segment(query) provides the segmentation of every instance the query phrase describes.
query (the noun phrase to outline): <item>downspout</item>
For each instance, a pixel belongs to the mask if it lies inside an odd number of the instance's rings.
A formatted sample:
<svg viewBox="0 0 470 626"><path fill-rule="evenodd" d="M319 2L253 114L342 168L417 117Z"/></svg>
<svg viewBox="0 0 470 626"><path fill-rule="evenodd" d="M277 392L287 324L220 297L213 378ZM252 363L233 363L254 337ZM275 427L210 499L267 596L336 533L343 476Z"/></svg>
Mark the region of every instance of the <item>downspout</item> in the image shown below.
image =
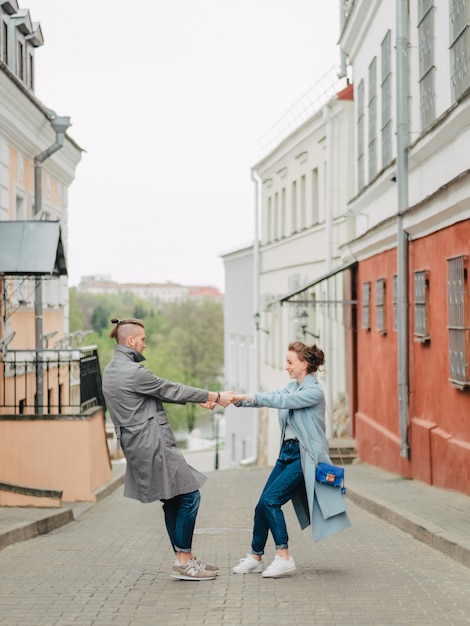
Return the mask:
<svg viewBox="0 0 470 626"><path fill-rule="evenodd" d="M409 459L410 455L408 426L409 422L409 381L408 324L408 235L404 228L404 214L408 208L408 145L409 135L408 88L408 0L397 0L396 9L396 25L397 31L396 46L397 80L397 180L398 201L397 222L397 327L398 349L398 389L399 411L400 441L400 453L403 458Z"/></svg>
<svg viewBox="0 0 470 626"><path fill-rule="evenodd" d="M259 334L257 330L254 315L259 312L259 269L260 265L259 258L260 253L259 246L260 219L262 203L262 179L254 169L251 170L252 179L255 184L255 201L254 224L253 261L253 307L254 305L253 318L254 356L254 364L255 362L253 381L255 391L259 390L259 385L260 379L259 374L260 364L259 360L260 350L260 345ZM259 426L258 411L255 409L253 417L253 440L256 444L255 456L245 461L245 464L257 462L259 457L259 447L258 434Z"/></svg>
<svg viewBox="0 0 470 626"><path fill-rule="evenodd" d="M341 46L340 51L340 66L338 74L338 78L344 78L347 76L346 61L346 55L343 48ZM346 21L346 13L345 15L346 7L346 0L339 0L340 22L340 35L342 34Z"/></svg>
<svg viewBox="0 0 470 626"><path fill-rule="evenodd" d="M56 133L56 138L54 143L48 148L34 158L34 215L35 219L42 219L42 163L52 155L63 147L65 134L70 125L70 117L56 117L51 120L51 125ZM39 414L39 409L44 407L44 380L42 363L43 335L43 303L42 276L36 276L35 281L35 333L36 355L36 384L35 413Z"/></svg>
<svg viewBox="0 0 470 626"><path fill-rule="evenodd" d="M325 218L325 258L326 272L329 273L332 268L333 240L333 201L334 197L333 180L333 125L330 106L328 102L323 108L323 118L326 128L326 158L325 162L326 170ZM326 398L327 410L331 419L326 419L326 435L328 439L332 437L333 395L333 378L332 374L334 367L333 361L332 326L330 312L331 300L332 302L330 280L326 280L326 297L327 303L325 321L325 341L324 346L327 369L330 375L327 374L326 385Z"/></svg>

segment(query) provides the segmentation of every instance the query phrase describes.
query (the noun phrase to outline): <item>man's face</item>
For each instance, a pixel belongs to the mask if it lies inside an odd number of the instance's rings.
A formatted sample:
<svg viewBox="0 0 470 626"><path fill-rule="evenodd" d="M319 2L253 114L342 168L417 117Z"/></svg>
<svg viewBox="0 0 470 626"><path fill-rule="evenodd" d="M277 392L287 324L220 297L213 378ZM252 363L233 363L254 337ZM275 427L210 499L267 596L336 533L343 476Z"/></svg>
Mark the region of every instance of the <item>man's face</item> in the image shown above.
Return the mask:
<svg viewBox="0 0 470 626"><path fill-rule="evenodd" d="M145 331L142 327L138 327L139 329L134 336L129 337L128 341L128 345L141 354L146 347L145 340Z"/></svg>

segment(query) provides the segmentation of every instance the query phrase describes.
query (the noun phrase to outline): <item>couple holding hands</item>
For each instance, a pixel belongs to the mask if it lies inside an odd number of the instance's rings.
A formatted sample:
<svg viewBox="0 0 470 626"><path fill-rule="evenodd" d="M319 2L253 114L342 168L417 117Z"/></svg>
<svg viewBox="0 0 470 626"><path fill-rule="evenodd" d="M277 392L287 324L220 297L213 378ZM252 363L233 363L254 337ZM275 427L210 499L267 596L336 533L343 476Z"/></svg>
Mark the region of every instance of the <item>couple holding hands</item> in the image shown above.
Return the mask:
<svg viewBox="0 0 470 626"><path fill-rule="evenodd" d="M229 405L277 408L281 430L281 444L279 456L263 490L255 510L251 550L232 570L238 574L259 573L264 577L279 577L293 573L297 568L288 548L288 535L282 506L291 499L301 527L311 526L315 542L350 526L343 495L339 490L315 481L315 465L320 462L330 462L324 421L325 405L323 390L314 374L324 362L324 352L315 345L309 346L301 342L293 342L288 347L285 368L292 381L281 390L250 394L239 394L231 391L213 392L159 378L144 366L145 328L141 320L131 318L111 321L115 325L110 334L116 341L114 356L103 372L103 394L127 463L124 495L146 503L162 500L166 527L175 557L170 577L182 580L212 580L220 569L197 558L192 551L192 541L200 500L200 489L206 480L204 475L188 464L177 446L163 406L165 402L182 404L193 402L211 410L218 404L225 408ZM273 537L276 553L273 562L265 569L262 558L270 531Z"/></svg>

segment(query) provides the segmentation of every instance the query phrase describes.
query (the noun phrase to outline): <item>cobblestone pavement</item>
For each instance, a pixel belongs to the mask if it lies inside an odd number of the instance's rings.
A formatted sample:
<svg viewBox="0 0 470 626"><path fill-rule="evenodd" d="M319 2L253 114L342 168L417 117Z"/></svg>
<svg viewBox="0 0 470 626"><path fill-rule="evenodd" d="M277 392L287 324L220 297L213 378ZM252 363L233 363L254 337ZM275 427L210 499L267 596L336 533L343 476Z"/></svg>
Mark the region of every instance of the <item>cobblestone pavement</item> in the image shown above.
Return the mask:
<svg viewBox="0 0 470 626"><path fill-rule="evenodd" d="M237 470L211 471L202 492L202 500L193 547L199 557L219 564L221 570L216 580L196 582L175 581L169 577L173 556L166 535L160 503L145 505L122 497L122 486L71 522L33 539L9 545L0 551L0 626L54 626L75 625L134 626L169 625L280 624L325 626L348 624L373 625L399 624L408 625L429 624L458 626L470 623L470 569L352 502L348 504L352 528L318 543L312 541L309 529L301 532L289 503L285 508L290 537L290 547L297 564L297 572L288 578L264 579L259 575L235 575L230 570L249 549L254 506L268 473L265 469L246 468ZM274 551L271 541L267 547L266 562L272 558Z"/></svg>

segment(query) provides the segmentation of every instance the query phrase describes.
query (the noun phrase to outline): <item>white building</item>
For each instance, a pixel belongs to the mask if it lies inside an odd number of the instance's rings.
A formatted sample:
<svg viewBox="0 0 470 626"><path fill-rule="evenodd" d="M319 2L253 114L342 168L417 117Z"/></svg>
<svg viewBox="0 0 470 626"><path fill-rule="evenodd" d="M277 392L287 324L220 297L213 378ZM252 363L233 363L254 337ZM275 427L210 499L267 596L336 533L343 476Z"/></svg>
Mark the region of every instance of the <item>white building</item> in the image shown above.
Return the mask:
<svg viewBox="0 0 470 626"><path fill-rule="evenodd" d="M223 302L223 295L216 287L210 286L187 286L169 282L165 283L121 283L113 281L109 276L86 276L81 279L79 287L79 291L84 291L95 294L108 294L115 295L127 293L131 293L135 296L144 300L156 303L180 303L189 300L197 300L210 299Z"/></svg>
<svg viewBox="0 0 470 626"><path fill-rule="evenodd" d="M260 386L262 390L280 388L289 382L284 367L288 343L297 340L316 344L324 350L326 363L319 377L324 386L331 421L327 420L327 433L333 435L332 419L335 408L344 405L347 395L345 327L347 317L342 268L344 264L338 248L354 236L354 220L347 213L347 201L353 190L353 174L350 167L354 149L352 87L346 86L320 106L305 122L286 137L263 159L253 167L253 173L261 187L259 263L259 327L267 331L260 334ZM279 432L276 411L271 411L267 422L269 447L268 458L271 462L277 457Z"/></svg>
<svg viewBox="0 0 470 626"><path fill-rule="evenodd" d="M301 121L295 115L296 125L281 136L271 129L274 145L268 154L252 168L252 176L257 186L256 229L252 265L254 296L249 295L248 269L242 265L243 249L226 257L226 339L230 346L226 355L226 371L230 377L227 383L237 382L232 363L243 360L246 349L230 337L238 315L244 315L253 338L255 371L252 378L254 385L246 391L259 391L280 388L290 382L284 368L288 343L298 339L310 343L316 342L325 352L326 367L319 377L324 385L330 414L339 406L344 406L348 392L348 382L346 374L346 333L347 307L343 285L343 271L348 266L339 255L339 247L354 236L354 220L347 212L347 201L353 192L354 173L350 166L353 156L353 116L352 89L345 80L340 86L336 75L329 74L329 85L322 98L301 105L301 111L308 111ZM279 428L276 410L258 409L257 414L257 454L259 463L273 464L279 449ZM339 434L329 425L329 434ZM227 264L230 260L235 269Z"/></svg>
<svg viewBox="0 0 470 626"><path fill-rule="evenodd" d="M224 264L226 285L230 285L224 300L224 352L225 373L224 388L236 390L241 393L251 393L257 391L257 352L254 317L255 283L253 245L222 254ZM238 408L230 406L225 409L225 467L238 466L241 462L249 463L257 460L258 450L258 410L250 408Z"/></svg>

